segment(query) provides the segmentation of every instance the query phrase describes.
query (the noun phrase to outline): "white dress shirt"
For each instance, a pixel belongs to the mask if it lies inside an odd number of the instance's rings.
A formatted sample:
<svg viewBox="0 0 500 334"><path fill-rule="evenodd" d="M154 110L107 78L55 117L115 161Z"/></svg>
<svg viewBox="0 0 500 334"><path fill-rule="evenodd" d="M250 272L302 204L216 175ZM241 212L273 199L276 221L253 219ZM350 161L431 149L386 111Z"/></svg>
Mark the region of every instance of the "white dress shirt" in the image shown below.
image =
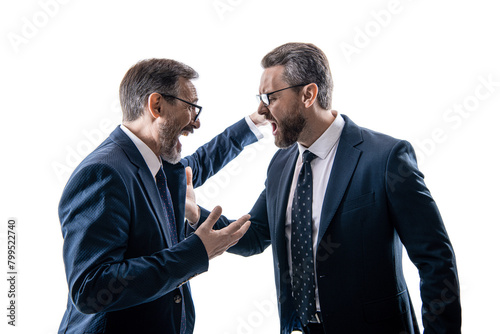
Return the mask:
<svg viewBox="0 0 500 334"><path fill-rule="evenodd" d="M264 137L262 133L258 128L253 122L249 116L245 116L245 120L250 129L256 137L259 140L263 138Z"/></svg>
<svg viewBox="0 0 500 334"><path fill-rule="evenodd" d="M161 160L144 142L125 126L123 124L119 126L132 141L135 145L141 154L153 176L154 179L156 179L156 175L161 167Z"/></svg>
<svg viewBox="0 0 500 334"><path fill-rule="evenodd" d="M302 154L306 149L318 156L311 163L313 178L312 223L312 236L315 270L315 278L316 276L316 258L318 239L318 234L323 203L325 195L339 141L345 122L339 113L334 121L324 133L308 148L298 144L299 155L296 164L291 186L286 213L285 234L287 241L288 260L290 271L290 275L292 274L291 267L291 243L290 239L291 233L291 215L293 199L297 183L298 176L302 167ZM318 288L316 278L316 286L315 297L317 310L320 311Z"/></svg>

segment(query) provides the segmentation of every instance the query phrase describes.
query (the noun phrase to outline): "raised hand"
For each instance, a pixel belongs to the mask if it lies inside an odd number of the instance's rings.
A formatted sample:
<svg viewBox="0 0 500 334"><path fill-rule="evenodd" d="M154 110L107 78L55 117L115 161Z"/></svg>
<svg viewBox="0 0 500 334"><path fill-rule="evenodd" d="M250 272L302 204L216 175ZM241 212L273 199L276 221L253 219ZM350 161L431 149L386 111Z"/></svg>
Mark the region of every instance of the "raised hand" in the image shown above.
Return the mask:
<svg viewBox="0 0 500 334"><path fill-rule="evenodd" d="M186 219L193 224L198 222L200 215L200 210L196 203L196 198L192 181L192 171L191 167L186 167L185 172L186 170L186 177L187 185L186 192L185 215Z"/></svg>
<svg viewBox="0 0 500 334"><path fill-rule="evenodd" d="M268 120L266 118L265 114L261 114L257 111L249 115L249 116L252 121L255 125L259 127L264 125L268 124Z"/></svg>
<svg viewBox="0 0 500 334"><path fill-rule="evenodd" d="M203 243L207 252L209 260L222 254L230 247L237 243L241 237L245 234L250 226L251 222L249 221L250 215L245 215L224 228L219 230L214 230L213 227L218 219L221 215L223 209L219 206L216 206L212 211L206 220L206 221L201 224L196 231L195 234L199 236Z"/></svg>

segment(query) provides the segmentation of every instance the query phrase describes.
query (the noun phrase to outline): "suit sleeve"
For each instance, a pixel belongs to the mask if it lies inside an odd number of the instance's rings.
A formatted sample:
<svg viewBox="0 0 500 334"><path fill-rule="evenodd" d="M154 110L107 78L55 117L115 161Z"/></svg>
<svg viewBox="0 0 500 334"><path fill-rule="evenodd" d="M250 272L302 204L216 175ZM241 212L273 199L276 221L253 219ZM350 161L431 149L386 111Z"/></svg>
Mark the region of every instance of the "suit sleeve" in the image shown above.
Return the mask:
<svg viewBox="0 0 500 334"><path fill-rule="evenodd" d="M68 183L63 193L59 207L59 213L64 240L63 255L70 295L78 310L83 313L109 312L127 308L156 299L171 291L193 276L208 270L208 258L204 247L200 239L195 234L172 247L157 252L148 256L127 258L128 237L131 231L129 222L133 205L131 195L118 172L110 166L103 164L94 164L77 170Z"/></svg>
<svg viewBox="0 0 500 334"><path fill-rule="evenodd" d="M265 188L261 193L250 212L249 211L251 224L249 229L236 245L228 249L228 252L243 256L249 256L262 253L271 243L271 235L269 221L269 217L267 209L267 195L268 179L265 183ZM222 215L217 222L214 228L219 229L223 228L234 221ZM198 226L207 219L210 212L200 206L201 212ZM279 150L274 156L269 164L267 172L269 180L270 175L270 171L280 152Z"/></svg>
<svg viewBox="0 0 500 334"><path fill-rule="evenodd" d="M250 216L251 225L249 229L236 245L228 249L228 252L239 255L245 256L249 256L262 253L271 243L271 233L270 228L267 198L269 178L275 174L270 172L274 163L281 152L279 150L271 160L267 172L268 178L265 183L265 188L261 193L254 205L249 213L251 217ZM228 225L234 221L226 218L225 216L221 216L217 222L214 228L220 229ZM201 211L199 223L203 222L207 219L210 212L200 206Z"/></svg>
<svg viewBox="0 0 500 334"><path fill-rule="evenodd" d="M386 189L389 201L389 208L393 222L402 242L407 250L409 257L418 269L420 277L420 288L422 303L422 315L425 334L460 333L461 323L461 312L458 276L455 257L453 249L436 204L424 182L423 175L418 169L414 150L408 142L401 141L394 146L389 156L386 172Z"/></svg>
<svg viewBox="0 0 500 334"><path fill-rule="evenodd" d="M271 243L267 215L265 189L261 194L250 212L251 218L250 217L251 224L250 228L237 244L226 250L231 253L243 256L249 256L262 253ZM234 221L229 219L225 216L221 216L214 227L216 229L224 228ZM202 207L200 207L200 222L203 222L207 219L210 212Z"/></svg>
<svg viewBox="0 0 500 334"><path fill-rule="evenodd" d="M201 186L209 178L217 173L221 169L241 153L245 146L249 145L257 141L256 137L250 129L245 120L243 119L229 127L206 144L197 149L195 153L190 156L184 158L182 162L185 167L190 166L193 171L193 185L195 188Z"/></svg>

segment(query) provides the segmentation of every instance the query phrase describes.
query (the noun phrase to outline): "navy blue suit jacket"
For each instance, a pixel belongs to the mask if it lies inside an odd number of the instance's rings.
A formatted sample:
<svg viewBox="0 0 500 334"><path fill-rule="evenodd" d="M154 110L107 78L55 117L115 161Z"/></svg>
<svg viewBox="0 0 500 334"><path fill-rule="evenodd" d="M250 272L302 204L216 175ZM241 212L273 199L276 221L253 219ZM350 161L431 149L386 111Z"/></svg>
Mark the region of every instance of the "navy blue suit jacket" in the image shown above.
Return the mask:
<svg viewBox="0 0 500 334"><path fill-rule="evenodd" d="M347 334L413 334L419 331L403 274L402 261L402 243L419 272L425 334L460 333L461 317L457 272L454 253L437 207L418 170L414 151L409 143L360 127L343 115L346 123L341 135L337 152L326 190L320 223L316 259L316 273L321 311L326 333ZM301 328L293 307L285 232L286 207L299 148L295 145L278 151L269 165L266 186L250 213L252 224L245 236L229 251L246 256L262 252L271 243L282 333L288 334L295 328ZM221 218L219 226L227 224L227 219ZM206 218L208 212L202 209L202 219Z"/></svg>
<svg viewBox="0 0 500 334"><path fill-rule="evenodd" d="M172 197L180 243L172 246L167 236L166 223L155 181L142 156L132 141L119 127L93 152L78 166L70 178L63 192L59 207L59 214L64 240L63 255L69 289L67 308L60 326L59 333L121 333L179 333L182 306L180 288L183 292L187 322L187 334L193 331L195 314L188 281L191 277L208 270L208 256L199 237L193 234L186 238L184 221L186 188L185 165L193 169L193 183L196 188L240 153L245 146L258 140L242 119L176 165L163 163Z"/></svg>

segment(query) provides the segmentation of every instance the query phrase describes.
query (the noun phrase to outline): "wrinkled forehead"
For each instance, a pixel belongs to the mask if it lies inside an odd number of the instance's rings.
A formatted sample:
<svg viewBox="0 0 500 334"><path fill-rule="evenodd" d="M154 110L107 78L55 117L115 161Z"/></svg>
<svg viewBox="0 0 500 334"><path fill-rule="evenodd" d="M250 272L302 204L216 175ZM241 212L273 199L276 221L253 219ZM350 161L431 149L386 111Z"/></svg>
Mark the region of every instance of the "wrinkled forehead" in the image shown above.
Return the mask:
<svg viewBox="0 0 500 334"><path fill-rule="evenodd" d="M195 87L191 80L186 79L181 77L182 78L179 78L180 89L179 93L180 97L189 101L194 102L198 100L197 92Z"/></svg>
<svg viewBox="0 0 500 334"><path fill-rule="evenodd" d="M273 91L284 87L285 83L283 79L284 66L280 65L271 67L265 69L261 77L261 80L259 90L260 93L268 93Z"/></svg>

